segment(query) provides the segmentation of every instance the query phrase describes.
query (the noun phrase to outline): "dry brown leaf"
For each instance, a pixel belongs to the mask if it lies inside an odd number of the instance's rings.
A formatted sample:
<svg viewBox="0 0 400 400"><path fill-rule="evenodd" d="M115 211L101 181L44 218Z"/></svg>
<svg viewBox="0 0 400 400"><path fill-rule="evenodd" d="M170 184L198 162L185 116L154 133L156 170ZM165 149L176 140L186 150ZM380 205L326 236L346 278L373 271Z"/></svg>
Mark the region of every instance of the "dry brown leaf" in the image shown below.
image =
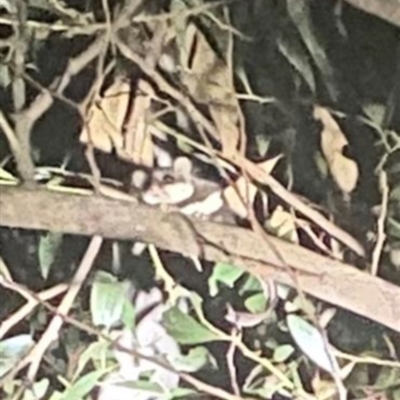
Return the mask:
<svg viewBox="0 0 400 400"><path fill-rule="evenodd" d="M285 239L293 243L298 243L299 240L296 228L296 223L295 219L293 215L286 211L279 205L274 211L268 221L269 228L273 230L277 237Z"/></svg>
<svg viewBox="0 0 400 400"><path fill-rule="evenodd" d="M233 187L232 185L223 190L223 197L228 205L234 213L242 218L246 218L248 215L248 206L246 205L252 206L258 189L257 186L250 182L243 175L237 179ZM273 158L257 164L264 172L270 174L279 160L282 156L280 155Z"/></svg>
<svg viewBox="0 0 400 400"><path fill-rule="evenodd" d="M184 69L187 73L184 77L184 82L187 86L190 92L195 95L197 100L201 102L207 102L208 98L208 92L202 88L204 83L203 79L207 77L220 61L218 57L204 36L194 23L189 23L186 29L185 35L184 48L182 49L181 60Z"/></svg>
<svg viewBox="0 0 400 400"><path fill-rule="evenodd" d="M228 105L214 104L210 106L210 114L213 119L218 130L220 136L223 154L228 156L234 154L235 154L240 138L240 132L238 126L238 118L236 108Z"/></svg>
<svg viewBox="0 0 400 400"><path fill-rule="evenodd" d="M355 188L358 180L359 172L358 166L356 162L351 159L346 157L340 153L336 152L333 157L330 164L330 169L331 173L334 178L336 183L343 193L350 194Z"/></svg>
<svg viewBox="0 0 400 400"><path fill-rule="evenodd" d="M322 151L328 162L333 153L338 152L342 152L344 146L348 144L346 137L341 130L339 126L335 120L331 115L327 109L319 106L314 106L314 118L322 123L323 127L321 134L321 147Z"/></svg>
<svg viewBox="0 0 400 400"><path fill-rule="evenodd" d="M327 109L319 106L314 106L314 118L322 123L323 127L321 134L321 146L322 152L327 162L330 173L336 183L343 193L349 194L355 189L359 175L359 171L357 163L343 155L343 149L348 143L346 136L344 135L339 126Z"/></svg>
<svg viewBox="0 0 400 400"><path fill-rule="evenodd" d="M80 136L80 141L84 143L90 143L96 148L108 153L114 148L118 150L123 148L123 134L122 130L129 104L130 92L131 91L129 83L122 78L118 78L105 92L101 100L99 105L93 104L89 112L89 118L87 124L83 129Z"/></svg>
<svg viewBox="0 0 400 400"><path fill-rule="evenodd" d="M260 163L256 163L257 167L261 168L266 174L271 174L277 163L282 157L282 155L279 155L267 160Z"/></svg>
<svg viewBox="0 0 400 400"><path fill-rule="evenodd" d="M151 97L153 93L153 89L149 83L142 79L138 81L137 90L137 94L133 102L132 111L127 123L125 141L125 152L129 160L136 164L152 167L154 162L154 146L151 135L148 128L147 117L150 111L151 101Z"/></svg>
<svg viewBox="0 0 400 400"><path fill-rule="evenodd" d="M257 191L257 187L253 184L247 181L245 177L241 176L235 183L234 186L228 186L223 192L223 196L226 202L232 211L240 217L245 219L248 215L248 209L247 204L252 205L254 201Z"/></svg>
<svg viewBox="0 0 400 400"><path fill-rule="evenodd" d="M197 28L195 24L191 23L187 27L185 39L184 53L181 59L184 63L184 72L182 80L195 100L201 103L205 103L209 105L210 113L219 133L224 154L234 154L240 141L240 134L238 112L237 112L239 105L235 96L235 91L233 86L231 72L227 66L215 52L202 32Z"/></svg>

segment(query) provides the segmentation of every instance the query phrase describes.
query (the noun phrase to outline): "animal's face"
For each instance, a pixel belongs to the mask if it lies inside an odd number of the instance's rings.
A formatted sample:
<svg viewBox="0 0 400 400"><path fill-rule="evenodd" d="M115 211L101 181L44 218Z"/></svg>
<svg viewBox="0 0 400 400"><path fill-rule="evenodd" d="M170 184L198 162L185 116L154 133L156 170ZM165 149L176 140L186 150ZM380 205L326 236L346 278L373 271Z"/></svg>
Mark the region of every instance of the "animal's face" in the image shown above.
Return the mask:
<svg viewBox="0 0 400 400"><path fill-rule="evenodd" d="M190 199L194 195L195 189L193 184L189 182L179 181L172 182L168 183L154 181L147 190L143 192L142 199L146 204L153 205L167 204L168 205L177 205Z"/></svg>
<svg viewBox="0 0 400 400"><path fill-rule="evenodd" d="M179 157L175 160L172 168L163 168L152 171L151 181L150 184L142 194L142 200L146 203L152 205L158 205L162 204L173 205L177 205L188 200L195 195L195 187L191 177L192 167L191 161L185 157Z"/></svg>
<svg viewBox="0 0 400 400"><path fill-rule="evenodd" d="M173 168L164 168L156 169L152 171L150 184L142 191L141 196L142 201L148 205L159 206L165 205L177 207L183 213L187 215L193 215L198 217L207 218L225 211L223 196L223 189L218 183L197 177L193 173L190 160L185 157L178 157L174 163Z"/></svg>

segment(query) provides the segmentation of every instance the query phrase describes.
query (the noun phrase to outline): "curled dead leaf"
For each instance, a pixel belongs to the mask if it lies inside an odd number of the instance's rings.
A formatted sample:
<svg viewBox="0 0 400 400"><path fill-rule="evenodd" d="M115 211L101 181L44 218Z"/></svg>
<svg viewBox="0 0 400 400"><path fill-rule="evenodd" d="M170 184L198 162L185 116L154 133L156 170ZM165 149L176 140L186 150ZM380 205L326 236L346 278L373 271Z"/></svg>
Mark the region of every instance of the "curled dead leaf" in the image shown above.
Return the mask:
<svg viewBox="0 0 400 400"><path fill-rule="evenodd" d="M251 182L246 177L242 176L237 179L234 185L229 186L223 190L223 196L230 209L237 215L242 218L246 218L248 215L248 206L252 207L258 190L257 186ZM255 164L266 173L270 174L282 156L281 154L258 164ZM264 204L267 199L263 199Z"/></svg>
<svg viewBox="0 0 400 400"><path fill-rule="evenodd" d="M343 149L348 144L348 140L340 128L338 124L327 109L319 106L314 106L314 118L322 123L321 140L321 149L327 163L331 175L341 191L345 194L350 194L355 188L358 180L359 172L357 163L353 160L343 155Z"/></svg>
<svg viewBox="0 0 400 400"><path fill-rule="evenodd" d="M233 185L227 187L223 192L223 196L226 202L232 211L237 215L242 218L246 218L248 215L248 206L252 206L257 192L257 187L252 183L247 181L245 177L241 176Z"/></svg>
<svg viewBox="0 0 400 400"><path fill-rule="evenodd" d="M118 78L105 92L99 104L93 104L89 112L89 118L80 135L80 141L84 143L90 143L96 148L109 154L113 148L122 149L123 145L123 139L122 130L128 108L131 89L129 83L122 78Z"/></svg>
<svg viewBox="0 0 400 400"><path fill-rule="evenodd" d="M154 157L154 146L151 135L148 128L147 117L149 113L151 105L151 98L153 94L153 90L150 84L141 78L137 84L137 88L136 95L133 101L132 111L127 119L126 131L124 147L127 156L129 160L136 164L144 165L149 167L153 167Z"/></svg>
<svg viewBox="0 0 400 400"><path fill-rule="evenodd" d="M299 243L299 238L297 233L295 217L290 213L286 211L279 205L274 211L268 221L268 227L275 232L277 237L286 239L293 243Z"/></svg>
<svg viewBox="0 0 400 400"><path fill-rule="evenodd" d="M342 153L336 152L332 158L330 162L330 170L333 177L336 183L343 193L348 194L352 192L355 188L357 184L359 173L358 164L353 160L344 156Z"/></svg>
<svg viewBox="0 0 400 400"><path fill-rule="evenodd" d="M191 94L198 102L208 104L211 116L218 130L224 154L234 154L240 141L241 133L239 128L238 103L232 79L232 72L228 66L219 56L210 44L201 30L193 23L189 23L187 27L183 49L181 51L181 58L184 68L184 72L182 76L182 80Z"/></svg>

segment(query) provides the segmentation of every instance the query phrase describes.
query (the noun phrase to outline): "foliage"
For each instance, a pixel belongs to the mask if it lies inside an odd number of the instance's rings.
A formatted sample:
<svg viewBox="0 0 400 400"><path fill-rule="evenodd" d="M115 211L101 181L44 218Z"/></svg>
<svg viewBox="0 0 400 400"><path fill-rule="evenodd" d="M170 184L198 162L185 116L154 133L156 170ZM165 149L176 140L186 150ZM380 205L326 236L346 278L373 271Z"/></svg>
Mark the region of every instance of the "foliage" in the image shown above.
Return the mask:
<svg viewBox="0 0 400 400"><path fill-rule="evenodd" d="M143 172L174 166L170 156L183 155L194 161L203 182L214 182L219 189L181 209L187 214L204 217L228 211L235 223L352 264L398 285L400 261L399 187L400 69L396 56L398 35L396 28L341 2L314 2L306 0L246 0L214 2L197 0L76 2L72 0L0 1L0 187L39 183L49 190L82 195L100 194L124 201L137 194ZM400 335L372 322L306 296L295 277L293 287L269 284L226 260L215 265L156 250L152 245L112 240L74 238L65 233L0 228L0 397L30 399L146 399L201 398L202 394L221 399L292 397L326 399L338 396L400 398ZM306 198L307 207L350 234L352 243L327 231L248 172L248 164L279 181L286 191ZM358 248L366 248L366 258L355 256ZM152 204L164 206L158 197ZM187 184L179 186L180 196Z"/></svg>

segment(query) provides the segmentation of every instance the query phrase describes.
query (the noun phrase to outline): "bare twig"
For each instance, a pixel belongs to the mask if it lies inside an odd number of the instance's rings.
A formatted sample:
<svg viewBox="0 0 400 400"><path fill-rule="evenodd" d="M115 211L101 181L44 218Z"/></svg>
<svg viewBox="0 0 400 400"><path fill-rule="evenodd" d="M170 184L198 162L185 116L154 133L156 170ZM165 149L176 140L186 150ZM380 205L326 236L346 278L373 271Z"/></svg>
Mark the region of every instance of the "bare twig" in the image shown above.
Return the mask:
<svg viewBox="0 0 400 400"><path fill-rule="evenodd" d="M175 88L154 69L149 68L145 59L134 53L121 39L117 38L116 41L117 46L123 55L134 63L156 84L157 88L170 96L174 99L187 111L194 121L204 128L209 134L217 140L219 140L219 135L214 126L194 105L190 98Z"/></svg>
<svg viewBox="0 0 400 400"><path fill-rule="evenodd" d="M70 37L80 35L87 35L89 36L105 30L106 30L106 24L102 23L84 23L68 24L59 22L51 23L47 23L38 21L30 20L26 20L25 25L26 28L52 32L66 32L67 36ZM10 17L0 17L0 25L12 26L16 23L17 19Z"/></svg>
<svg viewBox="0 0 400 400"><path fill-rule="evenodd" d="M86 15L79 12L73 8L66 5L64 1L60 0L48 0L49 3L53 8L55 12L64 17L71 18L69 19L76 20L84 20L88 22L90 18L89 19L90 14L86 14Z"/></svg>
<svg viewBox="0 0 400 400"><path fill-rule="evenodd" d="M306 204L284 187L270 175L265 173L253 163L239 154L235 154L228 157L229 161L241 169L245 169L250 176L257 181L268 186L279 197L311 220L323 229L346 245L358 254L364 256L365 252L362 246L354 238L327 219L323 215ZM136 64L145 74L151 78L159 89L173 98L187 111L194 121L203 128L215 139L219 142L219 135L215 127L194 105L191 99L176 89L170 84L154 69L150 69L143 58L133 52L119 37L116 42L119 49L124 56ZM212 154L212 149L209 145L204 147L206 153ZM225 154L220 155L224 158Z"/></svg>
<svg viewBox="0 0 400 400"><path fill-rule="evenodd" d="M172 371L178 375L184 380L200 391L217 397L226 400L242 400L242 398L232 394L222 389L214 387L188 374L176 371L168 364L163 362L158 358L142 354L136 350L125 348L122 346L118 346L118 350L129 354L138 359L143 359L168 370ZM26 288L22 288L18 283L6 282L6 285L17 292L22 292L27 297L36 299L40 304L65 322L81 330L97 337L101 338L111 344L115 343L113 339L99 330L85 323L68 316L60 314L57 309L45 302L43 302L33 293ZM32 351L30 353L17 363L15 367L5 375L0 378L0 386L11 377L12 377L20 370L30 362ZM303 398L309 400L315 400L314 397L299 393L299 398Z"/></svg>
<svg viewBox="0 0 400 400"><path fill-rule="evenodd" d="M9 143L10 148L13 155L18 163L22 158L23 160L23 156L20 144L15 133L13 129L5 117L1 110L0 111L0 127L3 131Z"/></svg>
<svg viewBox="0 0 400 400"><path fill-rule="evenodd" d="M377 275L379 267L379 263L384 244L386 239L385 226L388 208L389 194L389 189L387 180L387 176L386 172L382 170L379 178L382 197L379 217L377 223L377 239L376 244L372 253L372 257L371 272L372 275Z"/></svg>
<svg viewBox="0 0 400 400"><path fill-rule="evenodd" d="M23 78L23 74L25 70L25 55L27 43L26 27L27 13L27 5L25 1L21 0L16 0L17 13L18 23L14 25L15 33L14 60L15 70L12 88L15 114L21 112L25 104L26 97L25 92L25 84Z"/></svg>
<svg viewBox="0 0 400 400"><path fill-rule="evenodd" d="M57 315L54 315L46 330L45 331L30 354L30 365L27 374L28 379L33 383L40 364L40 363L45 352L54 340L58 338L60 329L63 323L63 315L67 315L75 300L87 276L100 249L103 239L99 236L94 236L91 241L85 254L70 284L67 292L57 309Z"/></svg>
<svg viewBox="0 0 400 400"><path fill-rule="evenodd" d="M234 393L239 396L240 394L240 389L237 378L237 373L235 363L235 355L237 346L236 345L235 341L232 341L229 346L229 348L226 355L228 368L230 376L231 386Z"/></svg>
<svg viewBox="0 0 400 400"><path fill-rule="evenodd" d="M14 76L12 84L12 94L14 106L14 113L18 116L25 106L26 99L25 84L23 77L25 69L25 55L27 44L26 28L25 23L27 19L27 3L23 0L16 0L16 9L18 22L14 26L15 38L13 58L14 70ZM19 147L18 158L16 158L18 171L25 184L29 186L34 186L34 165L31 156L29 133L27 133L27 126L17 118L15 125L15 133L19 143Z"/></svg>
<svg viewBox="0 0 400 400"><path fill-rule="evenodd" d="M269 174L267 174L260 168L257 165L238 154L237 154L229 158L232 163L247 171L248 174L255 180L266 185L279 197L296 210L308 218L327 232L356 253L361 256L365 256L365 251L361 244L353 237L345 231L327 219L320 213L307 205L294 194L288 190Z"/></svg>
<svg viewBox="0 0 400 400"><path fill-rule="evenodd" d="M172 20L176 18L188 18L188 17L205 13L208 11L229 3L232 0L223 0L221 1L215 1L208 3L203 4L189 8L185 9L179 9L179 10L166 13L162 13L155 15L148 15L142 14L134 17L132 21L137 23L144 22L150 22L167 21Z"/></svg>
<svg viewBox="0 0 400 400"><path fill-rule="evenodd" d="M0 339L5 336L6 333L19 322L29 315L38 305L55 297L56 297L67 290L67 284L60 284L50 288L42 291L33 296L24 288L19 285L15 285L11 282L8 282L1 278L0 274L0 285L13 291L17 292L27 300L27 303L25 304L7 318L0 323Z"/></svg>
<svg viewBox="0 0 400 400"><path fill-rule="evenodd" d="M103 36L96 40L86 49L76 57L70 60L62 78L56 78L50 86L50 90L43 89L29 107L22 111L25 101L25 86L20 84L24 82L24 68L16 63L15 69L16 81L14 85L14 99L15 107L17 112L15 118L15 133L1 112L0 113L0 125L5 133L16 161L18 170L23 180L28 184L34 185L34 165L31 158L30 140L31 132L34 123L49 109L53 102L52 91L55 91L61 98L63 92L69 83L72 77L77 74L99 55L105 45ZM18 60L23 63L22 55L19 55Z"/></svg>
<svg viewBox="0 0 400 400"><path fill-rule="evenodd" d="M105 44L104 36L100 36L82 52L77 56L69 60L67 67L62 76L55 79L49 87L60 95L68 85L72 77L73 77L79 73L103 51ZM21 118L25 118L30 126L49 109L53 102L53 97L49 91L42 91L32 103L29 108L25 110L21 116Z"/></svg>

